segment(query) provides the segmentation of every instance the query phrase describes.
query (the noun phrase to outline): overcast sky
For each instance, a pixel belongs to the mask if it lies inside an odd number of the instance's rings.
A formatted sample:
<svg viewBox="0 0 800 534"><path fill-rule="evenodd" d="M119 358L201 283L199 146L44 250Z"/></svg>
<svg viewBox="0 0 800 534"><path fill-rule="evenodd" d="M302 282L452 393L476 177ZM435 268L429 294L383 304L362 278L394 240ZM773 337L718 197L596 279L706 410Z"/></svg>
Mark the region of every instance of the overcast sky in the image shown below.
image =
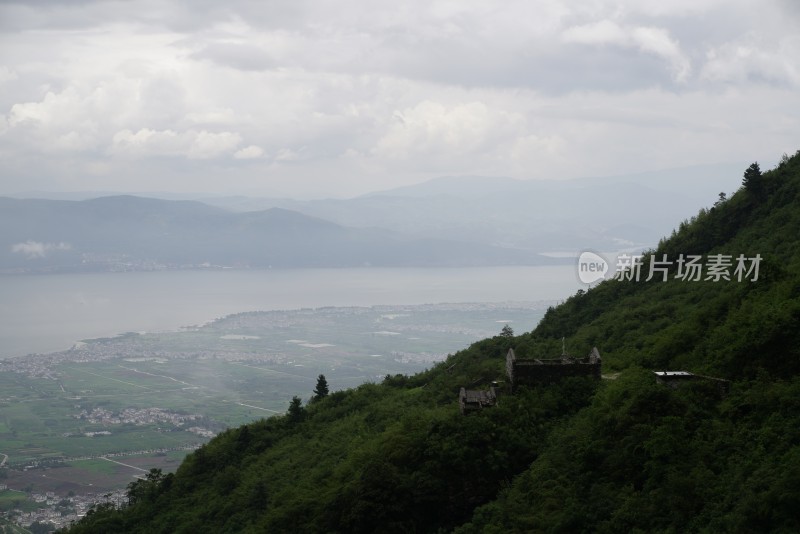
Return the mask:
<svg viewBox="0 0 800 534"><path fill-rule="evenodd" d="M418 182L441 175L486 175L533 179L558 179L628 173L709 163L779 158L800 148L800 2L793 0L468 1L290 0L16 1L0 1L0 193L40 190L166 191L231 194L351 195Z"/></svg>

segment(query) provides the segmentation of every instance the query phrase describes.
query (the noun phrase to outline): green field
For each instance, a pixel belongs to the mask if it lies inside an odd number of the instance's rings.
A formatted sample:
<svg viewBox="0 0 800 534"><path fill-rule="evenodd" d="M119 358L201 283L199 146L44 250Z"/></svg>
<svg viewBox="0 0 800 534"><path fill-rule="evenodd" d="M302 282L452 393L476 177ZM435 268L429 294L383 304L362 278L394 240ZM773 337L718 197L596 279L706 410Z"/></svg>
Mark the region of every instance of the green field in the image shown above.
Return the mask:
<svg viewBox="0 0 800 534"><path fill-rule="evenodd" d="M102 455L126 453L128 458L142 458L156 450L173 449L150 464L174 470L179 462L163 463L164 459L182 458L189 449L209 440L195 429L214 433L258 419L284 413L293 395L309 399L319 374L325 375L332 390L350 388L368 381L380 381L387 374L414 373L483 337L497 334L505 323L530 329L547 309L543 304L527 305L455 305L325 309L236 314L202 327L158 334L130 334L88 342L80 348L56 354L54 358L31 356L13 362L0 361L0 453L7 455L11 470L27 466L52 468L45 483L27 475L11 479L13 483L58 488L71 487L65 477L91 478L94 484L106 487L111 482L124 486L138 470L97 458ZM156 411L155 418L145 415Z"/></svg>
<svg viewBox="0 0 800 534"><path fill-rule="evenodd" d="M116 473L118 470L117 465L118 465L103 459L93 459L91 460L82 460L70 462L69 466L79 468L95 474L105 474L110 475Z"/></svg>
<svg viewBox="0 0 800 534"><path fill-rule="evenodd" d="M2 490L0 493L0 511L8 511L14 509L19 509L23 511L32 511L40 508L37 504L27 500L27 495L23 492L8 490Z"/></svg>

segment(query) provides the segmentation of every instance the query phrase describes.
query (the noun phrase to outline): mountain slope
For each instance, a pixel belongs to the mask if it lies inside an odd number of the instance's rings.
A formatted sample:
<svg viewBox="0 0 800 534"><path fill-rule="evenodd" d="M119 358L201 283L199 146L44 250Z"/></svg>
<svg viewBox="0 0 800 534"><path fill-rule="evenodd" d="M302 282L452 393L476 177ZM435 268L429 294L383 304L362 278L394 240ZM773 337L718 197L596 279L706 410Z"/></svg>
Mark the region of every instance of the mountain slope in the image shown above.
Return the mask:
<svg viewBox="0 0 800 534"><path fill-rule="evenodd" d="M800 411L800 250L796 240L800 227L800 154L764 175L759 190L741 190L732 198L686 222L668 239L662 241L650 259L692 254L763 255L757 282L721 281L607 282L549 312L526 343L531 351L557 348L553 335L567 335L570 344L596 343L604 348L609 368L623 371L618 380L607 384L592 400L592 404L551 435L548 449L497 500L476 510L473 520L460 532L488 532L506 529L620 532L625 531L740 532L798 531L800 492ZM653 375L643 368L691 371L732 380L730 392L722 395L714 381L700 381L675 390L654 383Z"/></svg>
<svg viewBox="0 0 800 534"><path fill-rule="evenodd" d="M762 255L759 277L756 281L680 281L674 264L667 281L609 281L574 296L550 312L532 332L515 337L499 336L481 341L419 375L386 377L384 382L335 393L300 410L227 431L190 456L174 475L151 474L151 479L131 486L132 504L123 510L103 509L86 518L73 532L253 532L276 531L331 532L701 532L795 532L800 530L800 304L800 251L796 237L800 231L800 152L727 201L681 225L650 257L696 254ZM456 395L460 386L479 388L503 377L505 352L512 346L520 357L551 357L560 354L563 335L566 346L579 356L596 344L610 379L570 378L551 385L526 388L501 396L497 406L465 417L459 414ZM658 383L650 370L687 370L731 381L726 389L718 381L700 379L674 389Z"/></svg>

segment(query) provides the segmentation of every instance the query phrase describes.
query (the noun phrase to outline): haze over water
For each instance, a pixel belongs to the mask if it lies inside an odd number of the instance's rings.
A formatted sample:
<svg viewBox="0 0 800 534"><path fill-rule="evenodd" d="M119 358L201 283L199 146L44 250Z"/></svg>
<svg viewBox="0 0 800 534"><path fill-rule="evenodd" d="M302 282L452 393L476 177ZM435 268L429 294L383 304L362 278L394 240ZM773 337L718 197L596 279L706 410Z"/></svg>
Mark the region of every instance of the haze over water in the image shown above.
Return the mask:
<svg viewBox="0 0 800 534"><path fill-rule="evenodd" d="M239 271L180 271L0 276L0 358L67 349L81 339L111 336L127 331L173 330L180 327L204 323L228 314L247 311L347 306L395 305L451 302L490 302L552 300L564 299L581 287L572 265L555 266L423 269L376 268Z"/></svg>

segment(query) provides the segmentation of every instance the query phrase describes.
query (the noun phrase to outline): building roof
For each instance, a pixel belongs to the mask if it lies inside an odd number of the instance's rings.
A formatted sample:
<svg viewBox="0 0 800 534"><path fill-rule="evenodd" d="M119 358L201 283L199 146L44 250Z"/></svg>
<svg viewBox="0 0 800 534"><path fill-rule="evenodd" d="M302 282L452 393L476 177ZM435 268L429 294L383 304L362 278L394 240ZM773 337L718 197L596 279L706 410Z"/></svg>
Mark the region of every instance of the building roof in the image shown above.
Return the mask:
<svg viewBox="0 0 800 534"><path fill-rule="evenodd" d="M467 390L462 387L459 394L459 402L462 413L468 410L480 409L484 407L490 407L495 405L497 401L497 392L496 388L492 387L488 390Z"/></svg>
<svg viewBox="0 0 800 534"><path fill-rule="evenodd" d="M490 397L490 392L482 390L465 390L464 398L465 402L477 402L484 403L495 398L492 394Z"/></svg>

